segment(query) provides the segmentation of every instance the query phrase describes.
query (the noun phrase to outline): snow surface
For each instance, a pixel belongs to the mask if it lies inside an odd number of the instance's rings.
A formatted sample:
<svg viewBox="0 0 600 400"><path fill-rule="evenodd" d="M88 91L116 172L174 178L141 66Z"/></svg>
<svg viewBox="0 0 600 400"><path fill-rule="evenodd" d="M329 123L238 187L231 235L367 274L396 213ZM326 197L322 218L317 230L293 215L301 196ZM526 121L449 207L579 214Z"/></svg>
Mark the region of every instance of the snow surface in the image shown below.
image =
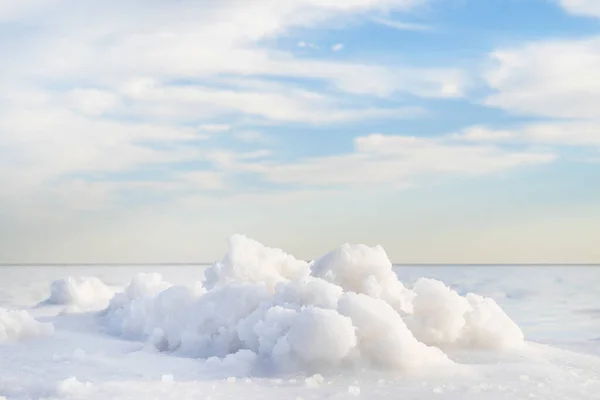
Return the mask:
<svg viewBox="0 0 600 400"><path fill-rule="evenodd" d="M291 399L350 398L489 399L524 398L600 399L600 331L597 291L600 269L579 267L393 267L383 248L346 244L310 264L276 249L272 249L238 234L229 240L230 249L222 260L210 266L170 266L6 267L0 268L0 334L0 398L17 399L60 398L95 399L278 398ZM529 279L521 279L525 270Z"/></svg>

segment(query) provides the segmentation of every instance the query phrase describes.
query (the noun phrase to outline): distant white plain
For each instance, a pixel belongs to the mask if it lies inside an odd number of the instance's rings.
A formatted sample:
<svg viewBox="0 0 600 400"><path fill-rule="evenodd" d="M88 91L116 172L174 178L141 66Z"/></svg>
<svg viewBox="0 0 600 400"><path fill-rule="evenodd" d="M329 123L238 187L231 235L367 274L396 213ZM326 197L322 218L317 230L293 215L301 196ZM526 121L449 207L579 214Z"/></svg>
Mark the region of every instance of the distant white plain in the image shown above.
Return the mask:
<svg viewBox="0 0 600 400"><path fill-rule="evenodd" d="M396 266L392 269L383 249L347 245L310 264L275 249L270 249L240 235L230 241L230 250L222 261L212 266L7 266L0 269L0 340L4 329L19 327L25 334L0 341L0 395L10 399L66 398L89 399L124 398L130 399L265 398L289 399L354 398L484 399L527 398L593 399L600 393L600 300L596 290L600 284L600 268L593 266ZM469 297L468 292L490 298ZM22 317L28 313L39 322Z"/></svg>

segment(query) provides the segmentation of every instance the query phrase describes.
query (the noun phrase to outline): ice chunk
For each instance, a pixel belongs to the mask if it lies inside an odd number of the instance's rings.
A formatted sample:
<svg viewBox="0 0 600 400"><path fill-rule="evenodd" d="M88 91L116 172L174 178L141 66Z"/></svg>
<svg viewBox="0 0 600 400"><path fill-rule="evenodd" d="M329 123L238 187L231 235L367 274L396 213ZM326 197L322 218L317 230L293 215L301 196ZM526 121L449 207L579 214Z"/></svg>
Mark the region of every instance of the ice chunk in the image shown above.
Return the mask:
<svg viewBox="0 0 600 400"><path fill-rule="evenodd" d="M504 348L517 346L523 342L523 335L520 329L492 299L472 294L463 297L439 281L422 278L416 282L414 289L416 296L413 302L414 308L414 314L411 320L410 327L417 338L424 343L441 346L447 345L460 347L477 348Z"/></svg>
<svg viewBox="0 0 600 400"><path fill-rule="evenodd" d="M53 281L51 284L51 292L49 298L43 303L69 306L68 310L77 311L99 310L105 308L114 295L114 291L106 285L99 279L95 277L69 277Z"/></svg>
<svg viewBox="0 0 600 400"><path fill-rule="evenodd" d="M356 386L349 386L348 389L348 393L353 396L359 396L361 392L361 391L360 387Z"/></svg>
<svg viewBox="0 0 600 400"><path fill-rule="evenodd" d="M382 300L373 298L362 294L348 293L340 300L339 309L340 313L349 317L357 329L361 357L379 366L409 370L437 364L451 363L444 353L437 348L428 346L418 341L407 327L401 316L388 304Z"/></svg>
<svg viewBox="0 0 600 400"><path fill-rule="evenodd" d="M361 244L357 245L345 244L338 249L329 253L316 261L312 266L312 275L326 280L339 286L345 291L365 294L385 301L398 311L409 312L413 309L411 304L413 293L400 282L392 269L392 264L382 246L370 247Z"/></svg>
<svg viewBox="0 0 600 400"><path fill-rule="evenodd" d="M20 340L52 334L54 330L52 324L39 322L32 317L26 310L8 310L4 308L0 308L0 343L5 342L15 342Z"/></svg>
<svg viewBox="0 0 600 400"><path fill-rule="evenodd" d="M326 364L337 365L357 344L357 340L354 327L351 319L338 313L337 311L317 308L306 308L299 313L287 336L291 351L301 360L308 364Z"/></svg>
<svg viewBox="0 0 600 400"><path fill-rule="evenodd" d="M309 263L297 259L279 249L268 248L257 242L242 235L234 235L229 240L229 250L222 261L216 263L205 271L205 286L208 288L233 282L264 283L270 290L274 290L276 283L292 280L299 280L308 276L310 272Z"/></svg>
<svg viewBox="0 0 600 400"><path fill-rule="evenodd" d="M305 381L307 387L316 388L322 385L324 381L324 380L323 376L319 374L315 374L311 376L306 378Z"/></svg>
<svg viewBox="0 0 600 400"><path fill-rule="evenodd" d="M57 385L56 391L58 395L62 397L73 398L81 398L89 393L91 389L92 385L90 382L81 382L75 377L71 377L59 382Z"/></svg>

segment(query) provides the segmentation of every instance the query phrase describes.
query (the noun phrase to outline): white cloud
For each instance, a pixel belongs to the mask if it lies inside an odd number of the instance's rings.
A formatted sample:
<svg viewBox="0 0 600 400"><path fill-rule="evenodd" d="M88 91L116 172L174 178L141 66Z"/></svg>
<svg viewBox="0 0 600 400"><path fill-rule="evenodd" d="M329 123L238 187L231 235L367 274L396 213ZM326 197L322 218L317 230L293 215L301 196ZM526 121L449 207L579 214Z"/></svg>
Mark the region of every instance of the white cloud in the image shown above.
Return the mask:
<svg viewBox="0 0 600 400"><path fill-rule="evenodd" d="M226 186L223 181L223 176L219 173L215 171L191 171L189 172L181 173L177 176L181 179L190 184L190 189L202 189L215 190L222 189Z"/></svg>
<svg viewBox="0 0 600 400"><path fill-rule="evenodd" d="M578 15L587 16L600 17L600 3L596 0L558 0L558 3L567 11L573 14Z"/></svg>
<svg viewBox="0 0 600 400"><path fill-rule="evenodd" d="M120 100L118 96L113 93L102 90L94 89L74 89L67 93L68 100L70 107L88 115L95 116L99 116L111 111L117 110L120 105Z"/></svg>
<svg viewBox="0 0 600 400"><path fill-rule="evenodd" d="M162 3L133 0L126 3L115 0L86 4L64 0L24 0L19 2L0 0L0 20L31 27L26 35L15 35L9 47L3 47L3 73L0 79L2 166L12 172L5 177L14 186L48 186L52 180L72 174L127 171L145 165L185 161L199 156L203 151L180 143L189 139L204 139L208 134L226 130L224 125L210 123L218 117L228 117L228 125L235 124L236 114L283 122L333 123L386 116L405 116L421 112L410 107L384 109L364 107L364 101L347 101L348 96L338 96L331 88L356 94L386 95L399 91L431 96L447 96L446 87L460 81L460 74L453 70L402 68L301 58L271 48L262 42L295 28L313 28L326 21L379 10L407 10L420 4L420 0L351 0L340 3L336 1L296 0L285 2L261 0L248 7L245 1L235 0ZM310 92L295 85L269 83L265 77L320 80L323 87Z"/></svg>
<svg viewBox="0 0 600 400"><path fill-rule="evenodd" d="M452 133L451 138L470 142L477 142L481 143L490 142L490 143L503 141L514 138L515 134L508 130L496 130L490 129L484 126L473 126L464 129L462 132L453 134Z"/></svg>
<svg viewBox="0 0 600 400"><path fill-rule="evenodd" d="M486 98L485 105L498 107L512 113L531 116L548 117L554 120L544 122L528 123L498 130L481 127L473 127L466 131L457 133L456 138L473 142L509 142L553 146L600 147L600 81L599 77L600 65L600 35L578 39L562 40L538 40L493 52L491 58L493 63L487 71L486 80L494 92ZM560 2L568 11L593 14L600 3L581 1L565 1Z"/></svg>
<svg viewBox="0 0 600 400"><path fill-rule="evenodd" d="M489 85L495 92L486 99L485 104L501 108L514 113L550 117L593 119L600 119L598 112L600 108L600 80L597 75L600 70L600 36L585 39L538 41L511 48L495 51L491 56L494 64L488 71L486 78Z"/></svg>
<svg viewBox="0 0 600 400"><path fill-rule="evenodd" d="M301 41L299 42L298 42L297 46L301 48L315 49L319 49L319 46L313 43Z"/></svg>
<svg viewBox="0 0 600 400"><path fill-rule="evenodd" d="M203 153L198 149L187 145L189 140L199 138L194 129L154 124L110 121L86 116L49 102L25 107L7 107L0 110L0 118L3 122L0 131L0 184L4 188L0 197L17 199L25 197L35 197L44 198L54 194L52 190L58 183L82 174L116 173L152 165L161 165L199 159Z"/></svg>
<svg viewBox="0 0 600 400"><path fill-rule="evenodd" d="M344 44L340 43L334 44L331 48L333 52L337 52L342 50L344 48Z"/></svg>
<svg viewBox="0 0 600 400"><path fill-rule="evenodd" d="M525 124L509 129L497 130L481 126L477 126L468 128L459 133L450 136L454 139L470 142L485 143L498 143L507 142L559 146L588 147L596 147L600 148L600 123L591 121L593 122L556 122L534 123Z"/></svg>
<svg viewBox="0 0 600 400"><path fill-rule="evenodd" d="M210 226L213 237L244 229L230 213L233 208L248 221L244 200L251 182L236 187L236 180L252 172L271 182L304 184L321 188L328 183L350 186L362 182L398 187L429 173L472 174L468 170L491 172L542 161L550 155L507 151L487 146L461 146L428 139L404 153L390 153L393 141L376 150L367 138L357 141L354 153L285 163L273 149L234 151L239 143L217 150L214 143L234 138L255 143L245 146L253 149L265 139L244 122L335 124L371 118L403 118L423 115L424 110L399 101L415 96L431 98L463 97L466 77L452 66L413 67L399 63L381 64L375 55L366 62L330 60L296 49L284 51L274 46L276 39L299 29L311 29L351 20L368 21L376 12L407 11L427 2L423 0L256 0L250 7L247 0L153 2L144 0L89 2L62 0L0 1L0 21L29 28L0 44L3 72L0 77L0 211L3 223L0 229L12 237L15 227L25 227L26 248L46 247L45 257L79 251L87 257L100 258L106 254L105 243L116 254L129 254L129 240L149 241L156 232L170 236L194 214L185 237L193 237L199 226ZM198 199L195 209L181 214L169 197ZM262 191L253 202L269 212L273 209ZM234 190L241 192L224 202L209 196ZM297 190L280 194L282 205L298 194ZM138 212L138 203L150 203L158 198L162 200L149 206L145 214ZM369 106L374 97L384 97L386 107ZM316 45L306 42L297 44L308 48ZM123 208L123 199L134 204ZM222 206L220 216L213 213Z"/></svg>
<svg viewBox="0 0 600 400"><path fill-rule="evenodd" d="M199 130L203 132L214 133L226 132L230 130L231 130L231 126L226 124L201 124L198 128Z"/></svg>
<svg viewBox="0 0 600 400"><path fill-rule="evenodd" d="M434 30L431 26L423 24L414 23L410 23L378 17L374 18L373 17L373 21L381 25L398 30L424 32Z"/></svg>
<svg viewBox="0 0 600 400"><path fill-rule="evenodd" d="M548 163L556 160L556 155L549 152L507 149L490 145L466 145L453 143L452 137L436 138L420 138L409 136L389 136L374 134L355 139L355 151L350 154L313 158L290 164L269 164L262 167L256 166L255 171L260 173L270 182L311 186L351 185L386 185L403 186L411 183L420 177L442 174L464 176L473 176L490 174L525 166Z"/></svg>
<svg viewBox="0 0 600 400"><path fill-rule="evenodd" d="M22 0L18 1L6 0L0 0L0 22L10 22L34 15L40 15L45 10L58 4L59 0Z"/></svg>
<svg viewBox="0 0 600 400"><path fill-rule="evenodd" d="M327 123L349 121L386 116L411 114L414 108L393 109L377 108L358 109L352 106L347 106L340 100L291 85L285 85L255 81L234 80L229 82L234 88L216 88L199 85L163 85L156 82L146 82L143 87L131 88L131 84L126 85L120 94L127 97L132 106L123 108L122 113L149 118L159 118L179 122L202 118L211 118L239 114L259 117L274 121L316 123Z"/></svg>
<svg viewBox="0 0 600 400"><path fill-rule="evenodd" d="M140 1L127 2L127 10L137 18L116 17L111 11L116 4L108 1L100 5L57 7L49 18L27 22L40 25L42 33L33 46L26 47L19 56L9 59L13 72L23 79L29 79L34 76L45 81L64 81L94 82L113 86L134 76L151 77L159 81L190 78L211 77L221 74L253 75L317 79L332 83L340 90L363 94L388 94L396 92L405 92L429 96L447 96L441 89L449 84L462 85L462 79L455 70L443 68L409 68L397 65L381 66L347 62L343 63L299 58L258 44L260 40L278 35L293 27L311 27L330 19L371 11L394 9L404 10L417 5L423 1L395 0L354 0L340 5L335 3L301 0L283 2L261 1L253 3L250 19L244 2L225 0L218 5L204 6L204 1L170 3L168 7L155 3L150 6ZM156 21L160 21L160 29L156 28ZM373 81L367 86L361 81Z"/></svg>
<svg viewBox="0 0 600 400"><path fill-rule="evenodd" d="M262 132L254 130L245 130L247 131L242 131L235 134L235 138L243 142L250 143L266 142L267 138Z"/></svg>
<svg viewBox="0 0 600 400"><path fill-rule="evenodd" d="M235 172L259 170L262 168L253 164L248 164L247 161L255 161L259 160L262 161L271 154L270 150L263 149L249 152L236 152L228 150L216 150L209 152L206 156L207 160L211 162L217 170L227 170Z"/></svg>

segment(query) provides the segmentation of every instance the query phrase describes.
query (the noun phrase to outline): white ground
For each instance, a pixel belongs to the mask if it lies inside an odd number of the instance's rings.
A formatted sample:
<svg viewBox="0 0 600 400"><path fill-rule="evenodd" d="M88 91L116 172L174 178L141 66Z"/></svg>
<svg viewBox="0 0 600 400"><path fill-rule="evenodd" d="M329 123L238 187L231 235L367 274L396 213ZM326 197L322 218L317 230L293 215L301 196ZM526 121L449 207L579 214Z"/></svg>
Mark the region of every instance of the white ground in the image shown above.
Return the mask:
<svg viewBox="0 0 600 400"><path fill-rule="evenodd" d="M396 267L392 270L383 250L350 245L332 253L311 265L238 236L223 260L204 273L208 266L170 266L0 267L0 399L74 398L79 399L339 399L343 398L392 399L600 399L600 267ZM494 299L484 301L466 293L474 293ZM422 277L443 281L448 287Z"/></svg>

